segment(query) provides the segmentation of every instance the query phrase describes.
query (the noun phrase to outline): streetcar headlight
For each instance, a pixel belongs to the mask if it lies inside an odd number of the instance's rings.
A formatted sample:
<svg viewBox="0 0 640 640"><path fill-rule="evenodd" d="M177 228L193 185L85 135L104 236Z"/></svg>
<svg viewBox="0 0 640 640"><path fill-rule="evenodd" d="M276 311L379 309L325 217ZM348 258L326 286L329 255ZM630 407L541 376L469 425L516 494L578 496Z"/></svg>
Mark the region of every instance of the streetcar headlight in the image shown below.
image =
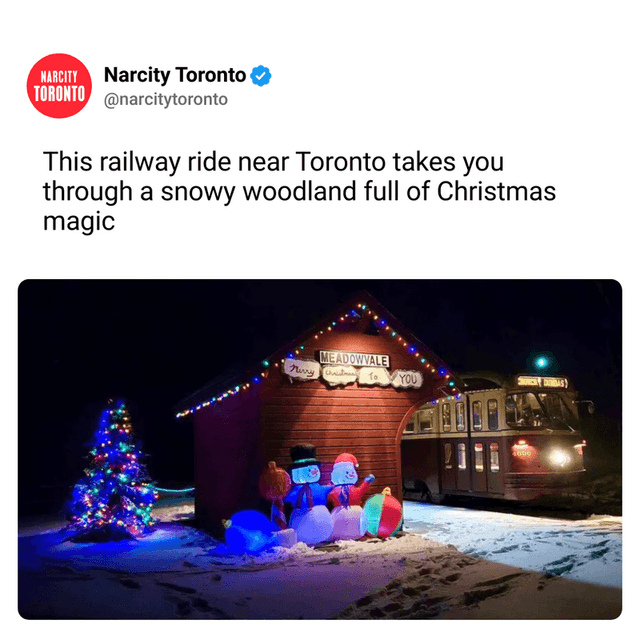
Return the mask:
<svg viewBox="0 0 640 640"><path fill-rule="evenodd" d="M550 454L550 460L553 465L561 467L565 465L569 462L569 455L565 451L558 449L553 449Z"/></svg>

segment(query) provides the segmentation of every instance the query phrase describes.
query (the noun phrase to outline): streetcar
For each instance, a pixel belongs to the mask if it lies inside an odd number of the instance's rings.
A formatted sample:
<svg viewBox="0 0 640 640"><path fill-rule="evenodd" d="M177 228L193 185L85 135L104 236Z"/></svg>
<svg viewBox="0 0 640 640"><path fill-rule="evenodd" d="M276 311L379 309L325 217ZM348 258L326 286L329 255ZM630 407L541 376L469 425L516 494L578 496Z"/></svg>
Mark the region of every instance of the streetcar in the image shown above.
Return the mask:
<svg viewBox="0 0 640 640"><path fill-rule="evenodd" d="M447 496L475 496L517 501L527 501L576 491L581 487L584 477L583 448L587 445L580 432L580 403L585 402L589 411L593 414L593 402L579 400L567 377L522 374L508 378L492 374L462 376L464 387L458 395L440 398L424 404L413 414L404 428L401 441L403 491L419 491L422 496L438 504Z"/></svg>

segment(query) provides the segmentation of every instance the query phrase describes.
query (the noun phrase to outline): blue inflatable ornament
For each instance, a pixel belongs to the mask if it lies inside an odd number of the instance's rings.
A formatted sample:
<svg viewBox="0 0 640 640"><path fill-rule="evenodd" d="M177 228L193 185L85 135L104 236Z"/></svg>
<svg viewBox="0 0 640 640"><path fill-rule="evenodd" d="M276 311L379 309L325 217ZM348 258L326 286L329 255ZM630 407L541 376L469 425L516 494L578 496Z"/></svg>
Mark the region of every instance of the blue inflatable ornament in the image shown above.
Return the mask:
<svg viewBox="0 0 640 640"><path fill-rule="evenodd" d="M234 514L230 519L223 522L225 529L225 540L228 551L234 555L251 554L256 554L269 549L277 544L273 533L279 528L263 514L257 511L248 510Z"/></svg>

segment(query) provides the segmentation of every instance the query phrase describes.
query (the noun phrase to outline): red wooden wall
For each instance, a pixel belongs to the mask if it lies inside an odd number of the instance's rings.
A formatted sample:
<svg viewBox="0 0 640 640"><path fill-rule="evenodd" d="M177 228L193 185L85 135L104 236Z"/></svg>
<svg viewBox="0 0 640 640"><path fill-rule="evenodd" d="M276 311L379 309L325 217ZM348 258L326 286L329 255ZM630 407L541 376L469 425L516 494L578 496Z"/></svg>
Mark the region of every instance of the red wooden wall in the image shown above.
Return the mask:
<svg viewBox="0 0 640 640"><path fill-rule="evenodd" d="M411 369L423 372L424 382L420 389L397 390L392 387L359 386L357 382L344 386L331 387L321 380L291 382L276 365L269 367L267 377L246 391L195 413L196 514L203 523L216 531L222 518L227 518L239 509L260 507L258 480L269 459L286 469L291 462L289 450L292 445L305 442L317 446L317 456L329 469L335 457L344 452L352 453L358 459L360 479L371 473L377 477L370 496L389 486L395 498L402 499L400 441L402 428L415 409L423 403L442 394L436 390L444 384L441 377L424 369L403 343L390 338L388 332L381 335L332 331L306 341L305 357L317 357L316 350L323 349L390 355L390 372L399 369Z"/></svg>
<svg viewBox="0 0 640 640"><path fill-rule="evenodd" d="M195 422L194 457L196 493L196 517L205 526L219 535L222 531L222 521L241 509L259 507L259 497L257 479L263 466L263 458L259 452L260 445L259 398L257 392L247 396L231 397L213 409L208 408L198 412Z"/></svg>

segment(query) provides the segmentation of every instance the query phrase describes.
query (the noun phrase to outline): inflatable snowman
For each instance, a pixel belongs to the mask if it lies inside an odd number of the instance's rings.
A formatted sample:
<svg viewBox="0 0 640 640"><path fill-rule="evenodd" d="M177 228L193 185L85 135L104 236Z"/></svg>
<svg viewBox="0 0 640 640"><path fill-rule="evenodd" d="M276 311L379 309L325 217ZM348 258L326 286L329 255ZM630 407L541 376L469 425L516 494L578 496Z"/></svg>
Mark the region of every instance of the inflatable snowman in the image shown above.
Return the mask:
<svg viewBox="0 0 640 640"><path fill-rule="evenodd" d="M333 521L332 539L358 539L364 536L367 530L367 517L361 506L361 501L375 479L373 475L368 475L359 487L355 486L358 480L357 459L352 454L344 453L335 458L331 478L332 482L335 486L329 494L328 503L332 509L331 514Z"/></svg>
<svg viewBox="0 0 640 640"><path fill-rule="evenodd" d="M290 449L292 464L290 468L290 474L293 487L284 501L294 506L288 525L296 531L298 541L313 545L329 540L333 530L333 519L326 506L327 497L332 488L332 485L320 485L320 463L316 458L316 450L314 446L309 444L299 444Z"/></svg>

